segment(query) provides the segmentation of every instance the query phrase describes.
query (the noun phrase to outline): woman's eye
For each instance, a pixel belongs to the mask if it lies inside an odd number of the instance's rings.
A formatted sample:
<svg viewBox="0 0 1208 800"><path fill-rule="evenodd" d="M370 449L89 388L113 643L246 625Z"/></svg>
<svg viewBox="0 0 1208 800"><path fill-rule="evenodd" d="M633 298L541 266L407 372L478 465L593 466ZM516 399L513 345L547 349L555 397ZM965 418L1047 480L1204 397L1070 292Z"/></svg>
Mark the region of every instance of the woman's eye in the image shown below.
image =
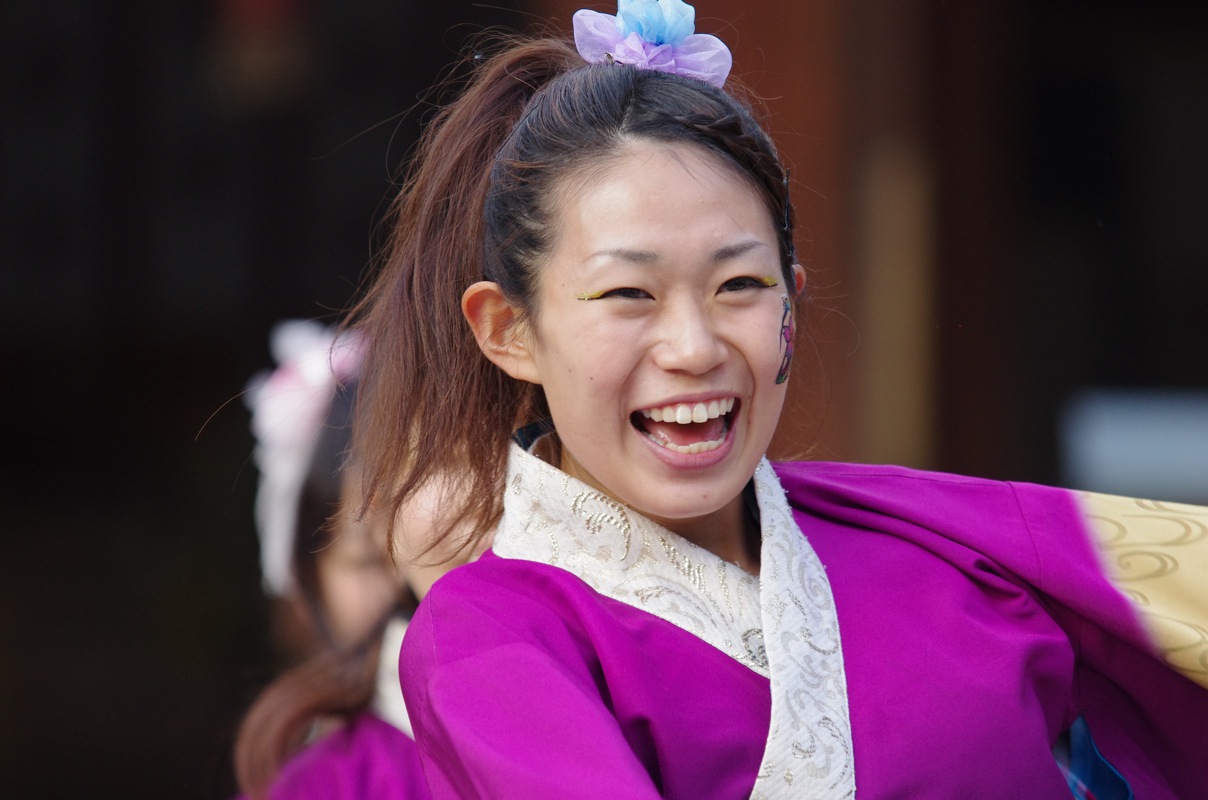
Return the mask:
<svg viewBox="0 0 1208 800"><path fill-rule="evenodd" d="M720 288L718 292L735 292L755 288L757 289L768 288L776 284L769 284L766 279L762 279L751 276L742 276L725 281Z"/></svg>
<svg viewBox="0 0 1208 800"><path fill-rule="evenodd" d="M600 298L644 299L648 299L652 296L647 292L641 289L630 287L624 287L604 292L600 296Z"/></svg>

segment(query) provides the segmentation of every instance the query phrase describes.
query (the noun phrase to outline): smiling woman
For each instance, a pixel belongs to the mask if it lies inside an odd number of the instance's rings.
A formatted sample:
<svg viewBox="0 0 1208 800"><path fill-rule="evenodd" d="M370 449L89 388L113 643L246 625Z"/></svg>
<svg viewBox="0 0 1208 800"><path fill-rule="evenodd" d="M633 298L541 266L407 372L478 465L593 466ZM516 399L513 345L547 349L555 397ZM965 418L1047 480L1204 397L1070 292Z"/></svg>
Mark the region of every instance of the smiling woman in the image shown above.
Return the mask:
<svg viewBox="0 0 1208 800"><path fill-rule="evenodd" d="M431 125L397 205L392 246L357 318L368 348L356 435L366 472L365 509L395 513L436 477L450 492L437 511L440 527L471 532L453 545L494 541L485 555L439 580L420 606L403 645L401 678L429 786L436 797L825 798L860 797L1182 797L1208 784L1201 757L1208 706L1207 679L1180 650L1181 673L1162 660L1160 637L1101 563L1114 527L1101 521L1122 507L1056 489L883 467L768 462L764 456L781 415L805 277L795 258L787 179L770 139L726 82L731 60L719 40L693 33L692 9L678 0L629 0L615 18L586 11L575 15L577 51L558 39L506 41ZM1195 628L1207 604L1201 592L1181 621ZM1208 526L1208 512L1184 508L1178 519Z"/></svg>
<svg viewBox="0 0 1208 800"><path fill-rule="evenodd" d="M637 141L623 145L605 168L594 171L591 192L563 192L556 238L542 268L536 294L538 312L513 328L524 312L493 282L479 281L467 289L462 304L484 354L512 377L541 386L560 443L559 465L563 471L694 542L707 535L719 554L757 570L759 550L745 545L759 538L748 531L742 491L770 443L787 388L775 381L785 344L780 331L785 287L768 274L780 272L777 232L750 179L721 157L689 145Z"/></svg>

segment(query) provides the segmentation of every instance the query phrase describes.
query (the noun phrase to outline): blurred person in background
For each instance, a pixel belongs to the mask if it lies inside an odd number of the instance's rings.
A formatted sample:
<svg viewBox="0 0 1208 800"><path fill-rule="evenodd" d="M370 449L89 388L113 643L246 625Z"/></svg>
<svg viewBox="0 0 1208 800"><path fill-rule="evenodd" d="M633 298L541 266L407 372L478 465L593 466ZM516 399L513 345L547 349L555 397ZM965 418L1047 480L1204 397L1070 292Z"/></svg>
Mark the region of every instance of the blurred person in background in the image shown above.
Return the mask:
<svg viewBox="0 0 1208 800"><path fill-rule="evenodd" d="M382 516L356 514L344 501L360 494L360 475L350 449L350 425L361 355L356 338L310 320L280 322L270 336L276 370L253 377L246 395L256 442L255 459L260 475L255 508L265 592L273 599L278 643L292 661L299 662L264 689L243 720L234 752L239 788L250 798L428 798L398 680L398 654L406 624L420 597L446 566L423 566L421 537L429 524L430 496L420 497L399 515L401 535L392 544L390 527ZM390 549L398 548L398 567Z"/></svg>

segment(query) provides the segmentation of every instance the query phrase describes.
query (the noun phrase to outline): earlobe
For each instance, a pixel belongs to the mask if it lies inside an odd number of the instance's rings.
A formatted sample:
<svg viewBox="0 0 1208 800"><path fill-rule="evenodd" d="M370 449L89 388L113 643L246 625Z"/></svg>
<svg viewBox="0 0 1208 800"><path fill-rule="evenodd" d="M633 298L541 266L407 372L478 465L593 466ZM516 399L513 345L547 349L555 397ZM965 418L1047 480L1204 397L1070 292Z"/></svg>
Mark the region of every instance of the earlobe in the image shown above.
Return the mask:
<svg viewBox="0 0 1208 800"><path fill-rule="evenodd" d="M803 294L806 282L806 277L804 268L799 264L794 263L791 268L794 285L793 297L798 298Z"/></svg>
<svg viewBox="0 0 1208 800"><path fill-rule="evenodd" d="M466 289L462 297L462 311L472 330L480 349L489 360L513 378L533 383L540 383L537 369L520 320L520 313L506 298L497 283L481 280Z"/></svg>

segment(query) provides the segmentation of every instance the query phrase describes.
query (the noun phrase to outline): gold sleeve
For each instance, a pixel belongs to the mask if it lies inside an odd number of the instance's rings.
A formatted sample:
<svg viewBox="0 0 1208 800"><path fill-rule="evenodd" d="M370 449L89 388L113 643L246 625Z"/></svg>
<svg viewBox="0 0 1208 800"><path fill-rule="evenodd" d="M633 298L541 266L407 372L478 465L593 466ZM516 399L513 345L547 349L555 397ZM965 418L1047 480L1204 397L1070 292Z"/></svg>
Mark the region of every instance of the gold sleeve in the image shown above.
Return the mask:
<svg viewBox="0 0 1208 800"><path fill-rule="evenodd" d="M1200 685L1208 687L1208 507L1089 493L1078 493L1089 529L1098 546L1108 576L1112 583L1133 601L1154 644L1172 667Z"/></svg>

